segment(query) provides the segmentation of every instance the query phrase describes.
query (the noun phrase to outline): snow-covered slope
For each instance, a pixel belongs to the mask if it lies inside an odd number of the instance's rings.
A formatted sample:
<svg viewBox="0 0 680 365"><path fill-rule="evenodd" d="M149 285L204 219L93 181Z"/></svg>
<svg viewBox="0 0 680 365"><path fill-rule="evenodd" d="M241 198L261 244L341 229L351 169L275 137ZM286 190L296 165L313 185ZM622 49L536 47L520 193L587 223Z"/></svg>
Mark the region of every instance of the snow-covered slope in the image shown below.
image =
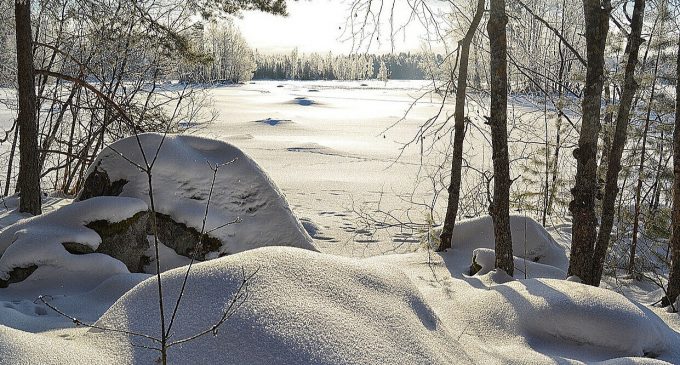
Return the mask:
<svg viewBox="0 0 680 365"><path fill-rule="evenodd" d="M239 364L451 364L468 362L464 351L443 327L436 316L407 277L391 266L368 264L361 261L292 248L277 247L254 250L199 264L192 274L173 332L173 340L179 340L208 328L217 321L242 280L242 274L257 272L248 288L248 299L219 330L217 336L208 335L200 339L172 348L169 355L172 364L204 363ZM158 316L156 282L153 278L144 282L122 297L99 321L99 325L154 335L158 330ZM168 303L173 303L182 281L183 269L163 273ZM131 354L136 363L152 363L158 354L151 351L135 348ZM91 331L88 336L110 342L109 334ZM142 340L125 338L120 340L124 347L130 343L153 345Z"/></svg>
<svg viewBox="0 0 680 365"><path fill-rule="evenodd" d="M163 135L150 133L139 135L139 144L134 136L115 142L101 153L88 171L88 175L96 168L106 171L111 182L122 180L127 181L120 196L135 197L149 202L147 176L135 165L146 166L140 144L149 163L158 155L152 170L153 176L154 198L157 212L168 215L175 221L200 231L202 226L215 166L221 166L218 171L208 213L205 231L222 241L222 246L217 254L230 254L261 246L284 245L315 250L310 237L291 211L284 197L267 175L252 159L236 147L224 142L186 135L167 136L163 141ZM241 223L225 225L238 219Z"/></svg>
<svg viewBox="0 0 680 365"><path fill-rule="evenodd" d="M0 279L7 279L10 272L16 268L25 268L31 266L39 266L33 276L41 276L62 275L68 272L83 272L106 276L115 274L128 272L126 266L121 262L103 254L75 255L68 252L62 243L78 243L96 250L101 242L101 237L93 230L84 225L97 221L120 222L148 209L147 204L138 199L132 198L98 197L87 201L73 203L51 212L19 221L0 232Z"/></svg>
<svg viewBox="0 0 680 365"><path fill-rule="evenodd" d="M471 277L458 277L452 250L439 257L421 253L384 256L358 260L287 247L267 247L253 250L198 264L192 273L173 330L172 341L178 341L208 329L220 319L246 275L255 274L248 283L246 300L219 329L215 337L211 334L170 348L170 364L206 363L239 364L575 364L591 363L660 364L677 363L680 359L680 337L649 309L634 303L615 292L563 280L541 279L515 280L497 272ZM71 339L63 342L60 333L33 334L9 329L0 325L0 364L77 364L84 363L150 364L157 360L158 353L138 345L155 345L151 341L118 333L91 329L84 333L61 332ZM156 278L151 277L127 292L96 322L99 326L157 336L159 329ZM168 319L185 271L181 268L163 273ZM96 292L102 294L122 284L117 280L85 294L85 302L91 302ZM54 303L74 311L75 298Z"/></svg>
<svg viewBox="0 0 680 365"><path fill-rule="evenodd" d="M457 338L473 363L486 364L578 364L608 361L613 364L666 364L680 361L680 335L671 329L647 307L633 302L616 292L564 280L544 279L515 280L502 273L493 271L486 275L469 277L460 275L464 261L455 259L456 251L452 250L440 255L430 256L424 253L376 257L366 260L376 263L388 263L400 268L419 289L426 302L431 306L445 328Z"/></svg>

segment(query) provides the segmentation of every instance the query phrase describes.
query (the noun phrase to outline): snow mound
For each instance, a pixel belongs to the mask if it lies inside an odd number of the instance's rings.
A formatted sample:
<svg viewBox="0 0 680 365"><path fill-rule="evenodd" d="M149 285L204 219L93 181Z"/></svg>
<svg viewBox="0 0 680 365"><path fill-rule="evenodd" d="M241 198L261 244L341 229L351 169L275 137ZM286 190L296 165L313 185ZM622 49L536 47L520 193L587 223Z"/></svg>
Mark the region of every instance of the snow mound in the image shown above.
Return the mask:
<svg viewBox="0 0 680 365"><path fill-rule="evenodd" d="M120 274L111 276L103 281L95 275L81 275L69 278L65 275L56 275L39 280L33 279L11 285L7 288L0 290L0 326L6 326L28 332L40 332L70 328L74 325L71 320L60 315L36 298L42 295L52 305L66 313L86 322L92 323L100 318L117 299L136 285L150 276L145 274Z"/></svg>
<svg viewBox="0 0 680 365"><path fill-rule="evenodd" d="M110 275L129 272L125 265L107 255L96 253L85 255L75 255L68 252L62 243L75 243L85 245L96 251L102 241L100 236L93 230L84 225L97 221L120 222L148 209L146 203L138 199L130 198L98 197L86 201L73 203L51 212L42 215L21 220L0 232L0 279L7 280L11 271L17 268L39 267L32 276L50 275L51 270L58 269L68 272L90 272L97 275Z"/></svg>
<svg viewBox="0 0 680 365"><path fill-rule="evenodd" d="M110 364L119 362L108 356L102 356L100 350L69 340L24 332L0 325L0 364L7 365L26 365L30 364L57 365L82 363L91 364Z"/></svg>
<svg viewBox="0 0 680 365"><path fill-rule="evenodd" d="M378 265L294 248L270 247L250 251L198 264L192 273L173 331L173 340L179 340L208 328L216 322L242 280L243 274L256 273L248 289L248 299L220 329L217 336L209 335L173 348L168 352L172 364L199 363L213 363L217 359L224 364L448 364L468 362L455 337L449 336L410 280L397 269L388 265ZM113 305L97 324L140 333L155 334L158 330L158 318L156 282L152 277L134 288ZM137 363L152 363L158 355L152 351L128 347L131 341L143 344L140 339L132 339L122 335L112 341L113 334L91 330L87 336L96 342L98 337L109 343L123 343ZM167 295L166 303L174 303L184 272L179 269L163 273L162 278Z"/></svg>
<svg viewBox="0 0 680 365"><path fill-rule="evenodd" d="M515 270L514 275L515 278L540 278L563 279L567 277L567 272L553 266L543 264L519 257L514 256L514 266ZM495 269L495 253L493 249L481 248L473 250L473 265L477 275L484 275Z"/></svg>
<svg viewBox="0 0 680 365"><path fill-rule="evenodd" d="M568 260L566 252L538 222L529 217L510 215L510 221L513 245L513 254L518 257L525 258L531 261L552 266L566 271ZM495 249L495 238L492 219L490 215L457 222L454 228L452 239L453 248L462 250L468 253L467 257L472 258L472 252L478 248Z"/></svg>
<svg viewBox="0 0 680 365"><path fill-rule="evenodd" d="M137 136L150 163L158 150L158 156L152 171L153 175L154 198L157 212L171 217L174 222L188 226L200 232L213 176L212 166L220 165L216 178L205 230L208 235L221 240L221 247L213 256L235 253L258 247L277 245L291 246L315 250L310 237L293 214L284 197L267 175L252 159L236 147L225 142L187 135L167 136L164 141L162 134L148 133ZM96 168L106 171L111 182L126 181L119 196L135 197L148 202L147 176L129 161L144 167L144 159L136 138L130 137L113 143L101 153L88 171L89 176ZM238 220L242 222L234 224L226 224Z"/></svg>
<svg viewBox="0 0 680 365"><path fill-rule="evenodd" d="M314 100L310 99L306 97L297 97L290 103L295 104L302 106L307 106L318 105L319 103Z"/></svg>
<svg viewBox="0 0 680 365"><path fill-rule="evenodd" d="M654 357L667 351L678 344L678 334L673 331L655 314L644 306L635 304L623 296L612 291L562 280L544 279L527 279L489 287L491 291L479 291L479 301L492 308L498 308L503 312L496 315L513 318L529 342L551 341L570 342L611 350L627 356L647 356Z"/></svg>

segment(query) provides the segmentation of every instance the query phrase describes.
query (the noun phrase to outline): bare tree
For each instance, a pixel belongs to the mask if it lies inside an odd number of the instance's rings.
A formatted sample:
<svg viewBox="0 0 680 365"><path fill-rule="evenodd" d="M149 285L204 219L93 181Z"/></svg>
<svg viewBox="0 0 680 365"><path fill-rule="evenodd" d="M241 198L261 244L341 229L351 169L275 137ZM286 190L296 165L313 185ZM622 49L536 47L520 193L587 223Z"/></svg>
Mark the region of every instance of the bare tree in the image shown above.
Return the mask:
<svg viewBox="0 0 680 365"><path fill-rule="evenodd" d="M628 36L626 51L628 58L626 62L623 87L616 116L615 132L611 144L611 151L608 155L604 196L602 206L601 226L597 237L597 241L594 252L592 275L592 285L599 286L602 275L605 259L611 238L611 233L614 221L616 198L619 192L618 183L618 178L621 167L621 161L627 137L627 129L630 122L630 114L633 100L638 88L638 84L635 79L635 73L638 62L639 50L642 43L642 31L645 8L645 0L635 0L631 24L631 30Z"/></svg>
<svg viewBox="0 0 680 365"><path fill-rule="evenodd" d="M440 244L436 251L442 251L451 247L452 235L456 220L460 198L460 190L462 173L463 155L463 147L466 131L466 120L465 109L470 48L475 33L483 16L485 4L485 0L478 0L475 12L467 32L459 44L460 49L459 58L459 68L457 81L456 96L454 115L454 136L451 173L451 181L448 190L448 203L442 231L440 237Z"/></svg>
<svg viewBox="0 0 680 365"><path fill-rule="evenodd" d="M568 274L578 276L584 283L593 284L594 280L592 266L594 248L597 236L597 227L598 221L596 213L595 201L597 193L597 147L600 128L601 105L604 75L604 55L606 42L609 29L609 16L611 12L611 4L609 0L583 0L587 56L586 79L582 105L583 114L578 146L574 151L574 156L577 161L577 168L575 182L572 192L573 198L569 207L573 218L572 241Z"/></svg>
<svg viewBox="0 0 680 365"><path fill-rule="evenodd" d="M33 59L33 42L31 22L31 5L30 0L16 0L15 5L16 38L17 52L17 70L19 109L18 121L20 142L19 146L20 154L20 162L17 189L21 195L19 211L37 215L41 213L40 173L38 163L38 128L36 114L36 102L35 81Z"/></svg>
<svg viewBox="0 0 680 365"><path fill-rule="evenodd" d="M491 128L494 180L494 187L493 200L489 209L494 225L496 258L495 267L504 270L508 275L512 276L514 272L514 263L509 215L510 167L508 144L507 117L507 46L506 27L508 20L505 10L505 0L490 0L490 16L487 28L490 42L491 96L490 117L488 122Z"/></svg>

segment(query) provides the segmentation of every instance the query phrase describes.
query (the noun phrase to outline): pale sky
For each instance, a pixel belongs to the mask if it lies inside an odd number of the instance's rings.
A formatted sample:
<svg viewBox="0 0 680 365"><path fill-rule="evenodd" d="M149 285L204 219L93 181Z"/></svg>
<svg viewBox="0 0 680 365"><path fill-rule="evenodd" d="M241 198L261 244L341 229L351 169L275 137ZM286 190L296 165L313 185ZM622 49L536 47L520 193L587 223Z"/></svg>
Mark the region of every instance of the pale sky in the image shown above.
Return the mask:
<svg viewBox="0 0 680 365"><path fill-rule="evenodd" d="M350 0L304 0L288 2L288 17L275 16L258 12L245 12L242 19L234 20L251 47L263 53L288 52L297 47L300 53L320 52L347 53L352 51L352 41L349 32L343 35L349 13ZM421 47L424 32L424 28L415 21L406 30L399 33L394 42L396 52L403 51L419 51ZM381 46L374 42L370 49L370 53L381 53L390 52L391 46L389 39L390 30L386 23L381 29ZM410 13L410 9L405 7L395 9L395 17L403 23ZM365 52L365 47L359 51Z"/></svg>

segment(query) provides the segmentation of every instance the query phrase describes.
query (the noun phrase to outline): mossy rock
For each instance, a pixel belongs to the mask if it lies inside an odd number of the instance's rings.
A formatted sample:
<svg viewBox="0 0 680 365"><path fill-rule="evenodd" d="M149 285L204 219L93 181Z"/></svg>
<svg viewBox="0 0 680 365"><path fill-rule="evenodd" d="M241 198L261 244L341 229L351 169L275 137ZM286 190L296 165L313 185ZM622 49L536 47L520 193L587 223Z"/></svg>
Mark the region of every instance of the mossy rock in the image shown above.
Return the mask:
<svg viewBox="0 0 680 365"><path fill-rule="evenodd" d="M102 238L102 244L95 252L105 253L124 262L131 272L139 272L150 257L144 257L140 263L141 253L145 253L149 246L145 234L154 234L150 212L146 212L144 237L139 233L135 233L133 238L129 231L130 225L135 224L137 216L122 222L114 223L103 221L91 222L87 226L97 232ZM195 259L203 261L210 252L218 252L223 243L217 238L204 233L200 247L197 247L202 234L196 229L175 221L168 215L156 213L158 236L159 240L168 247L172 248L177 254L191 258L195 254ZM124 179L112 181L106 171L100 167L101 161L87 177L83 187L76 200L81 201L100 196L119 196L128 181ZM92 253L80 245L69 243L64 243L65 248L74 254L83 254ZM126 237L130 240L127 246L124 241ZM129 252L125 252L126 247Z"/></svg>
<svg viewBox="0 0 680 365"><path fill-rule="evenodd" d="M130 272L143 272L145 266L148 261L147 253L150 246L146 235L147 222L149 219L149 213L145 211L136 214L132 217L122 221L114 223L102 220L90 222L86 226L98 233L102 240L101 245L93 252L106 254L123 262L127 267ZM63 245L70 252L77 254L82 254L91 253L79 246L84 245L76 245L67 243Z"/></svg>
<svg viewBox="0 0 680 365"><path fill-rule="evenodd" d="M119 196L122 192L123 188L129 181L122 179L111 182L108 173L102 169L98 165L87 177L84 183L83 188L78 195L76 201L81 201L100 196Z"/></svg>
<svg viewBox="0 0 680 365"><path fill-rule="evenodd" d="M161 242L168 247L173 249L177 254L191 258L195 253L195 258L201 261L205 260L207 255L212 252L218 252L222 244L220 240L207 234L203 234L202 241L200 232L197 230L184 224L175 222L170 216L164 214L156 213L156 220L158 237ZM149 218L147 228L148 234L154 234L153 219ZM198 244L201 240L200 248Z"/></svg>

